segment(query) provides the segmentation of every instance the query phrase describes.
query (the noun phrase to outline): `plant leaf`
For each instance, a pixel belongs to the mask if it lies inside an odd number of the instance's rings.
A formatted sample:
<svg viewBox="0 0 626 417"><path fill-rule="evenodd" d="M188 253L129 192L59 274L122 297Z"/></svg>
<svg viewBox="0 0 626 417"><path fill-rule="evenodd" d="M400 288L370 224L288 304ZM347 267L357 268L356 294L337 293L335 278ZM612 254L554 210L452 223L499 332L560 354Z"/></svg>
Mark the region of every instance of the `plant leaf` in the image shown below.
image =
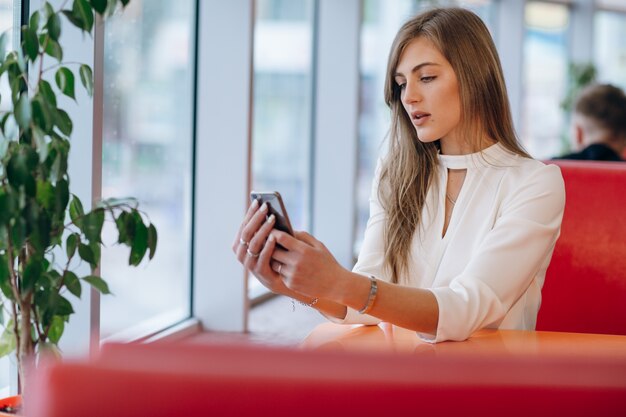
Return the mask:
<svg viewBox="0 0 626 417"><path fill-rule="evenodd" d="M65 135L69 137L72 133L73 127L72 121L67 112L61 109L57 109L55 116L55 122L56 126L58 126L60 131Z"/></svg>
<svg viewBox="0 0 626 417"><path fill-rule="evenodd" d="M107 283L100 277L94 275L90 275L83 278L83 280L87 282L94 288L103 294L110 294L110 291Z"/></svg>
<svg viewBox="0 0 626 417"><path fill-rule="evenodd" d="M66 240L66 251L68 259L72 258L74 255L76 251L78 243L78 235L74 233L68 236Z"/></svg>
<svg viewBox="0 0 626 417"><path fill-rule="evenodd" d="M20 248L23 244L26 238L26 221L21 217L17 217L14 224L11 227L11 237L13 244L14 248Z"/></svg>
<svg viewBox="0 0 626 417"><path fill-rule="evenodd" d="M57 344L59 341L64 331L64 327L65 323L63 319L59 315L55 315L52 320L52 322L50 325L50 329L48 333L48 337L52 343Z"/></svg>
<svg viewBox="0 0 626 417"><path fill-rule="evenodd" d="M94 96L93 95L93 74L91 69L88 65L84 64L80 66L79 73L81 81L87 92L90 97Z"/></svg>
<svg viewBox="0 0 626 417"><path fill-rule="evenodd" d="M68 204L69 200L69 185L68 180L62 179L56 182L56 190L55 194L56 198L55 205L55 213L59 216L61 221L64 221L65 215L65 210Z"/></svg>
<svg viewBox="0 0 626 417"><path fill-rule="evenodd" d="M18 124L21 129L27 129L31 121L32 115L30 103L27 92L23 92L20 96L14 111L15 117Z"/></svg>
<svg viewBox="0 0 626 417"><path fill-rule="evenodd" d="M84 216L84 217L81 223L81 229L84 234L90 242L101 243L101 233L104 220L105 214L103 209L97 209Z"/></svg>
<svg viewBox="0 0 626 417"><path fill-rule="evenodd" d="M10 274L9 270L8 261L6 254L0 254L0 285L7 284L9 283L9 278Z"/></svg>
<svg viewBox="0 0 626 417"><path fill-rule="evenodd" d="M47 102L51 107L57 107L56 94L48 81L42 79L39 83L39 92L41 95Z"/></svg>
<svg viewBox="0 0 626 417"><path fill-rule="evenodd" d="M37 179L37 184L36 199L38 204L47 210L52 211L56 200L55 188L49 181L41 179Z"/></svg>
<svg viewBox="0 0 626 417"><path fill-rule="evenodd" d="M81 218L84 214L83 206L79 198L74 194L69 209L71 221L78 226L80 226Z"/></svg>
<svg viewBox="0 0 626 417"><path fill-rule="evenodd" d="M129 214L123 210L115 220L118 231L118 243L122 244L131 241L133 240L129 238L129 234L131 236L133 235L127 231L127 218ZM133 230L134 232L134 222L132 222Z"/></svg>
<svg viewBox="0 0 626 417"><path fill-rule="evenodd" d="M121 2L123 6L124 7L125 7L129 4L130 0L121 0Z"/></svg>
<svg viewBox="0 0 626 417"><path fill-rule="evenodd" d="M148 239L149 255L149 259L153 259L156 249L158 236L157 235L157 231L154 225L151 223L148 229Z"/></svg>
<svg viewBox="0 0 626 417"><path fill-rule="evenodd" d="M6 50L8 42L9 31L4 31L0 36L0 64L2 64L5 62Z"/></svg>
<svg viewBox="0 0 626 417"><path fill-rule="evenodd" d="M62 67L57 70L55 77L55 80L57 85L63 94L75 100L75 88L74 75L71 70L65 67Z"/></svg>
<svg viewBox="0 0 626 417"><path fill-rule="evenodd" d="M28 26L23 26L21 31L22 33L22 49L24 54L33 62L37 57L39 52L39 44L36 32Z"/></svg>
<svg viewBox="0 0 626 417"><path fill-rule="evenodd" d="M27 184L29 180L33 179L31 171L36 167L39 159L37 152L31 147L27 145L20 145L19 149L13 153L6 166L8 180L11 185L17 188L21 185Z"/></svg>
<svg viewBox="0 0 626 417"><path fill-rule="evenodd" d="M78 251L80 258L84 261L89 263L92 268L96 268L97 264L95 260L94 254L92 250L88 245L81 243L79 243L78 247Z"/></svg>
<svg viewBox="0 0 626 417"><path fill-rule="evenodd" d="M82 286L79 279L74 273L70 271L66 271L64 274L64 283L70 292L78 298L82 297L81 296L82 290Z"/></svg>
<svg viewBox="0 0 626 417"><path fill-rule="evenodd" d="M22 284L20 289L22 294L26 294L34 288L36 281L40 278L43 271L42 260L43 258L36 256L31 256L28 260L24 269L22 276Z"/></svg>
<svg viewBox="0 0 626 417"><path fill-rule="evenodd" d="M135 222L135 233L133 238L132 243L131 251L129 259L129 265L136 266L140 264L147 250L148 246L148 229L143 222L138 212L134 211L132 216Z"/></svg>
<svg viewBox="0 0 626 417"><path fill-rule="evenodd" d="M89 0L89 2L95 11L99 13L101 16L106 11L107 5L107 0Z"/></svg>
<svg viewBox="0 0 626 417"><path fill-rule="evenodd" d="M61 316L68 316L74 313L73 307L72 306L70 302L66 298L62 296L57 293L52 293L57 295L56 296L57 301L56 308L56 315Z"/></svg>
<svg viewBox="0 0 626 417"><path fill-rule="evenodd" d="M39 28L40 19L40 15L39 11L35 11L31 16L29 20L29 26L33 31L37 32Z"/></svg>
<svg viewBox="0 0 626 417"><path fill-rule="evenodd" d="M0 337L0 357L3 357L11 353L15 350L16 346L15 336L13 332L13 324L11 319L4 329L4 331Z"/></svg>
<svg viewBox="0 0 626 417"><path fill-rule="evenodd" d="M42 43L46 45L45 52L48 55L57 59L60 63L63 58L63 51L61 47L58 42L54 40L48 35L47 40Z"/></svg>
<svg viewBox="0 0 626 417"><path fill-rule="evenodd" d="M58 41L61 33L61 22L59 17L57 13L53 13L49 18L46 25L50 38L55 41Z"/></svg>
<svg viewBox="0 0 626 417"><path fill-rule="evenodd" d="M52 122L52 118L47 104L40 94L34 97L32 104L32 116L33 122L36 128L40 129L45 134L50 134L53 126Z"/></svg>
<svg viewBox="0 0 626 417"><path fill-rule="evenodd" d="M93 12L87 0L74 0L72 11L75 17L79 17L80 21L83 21L82 29L87 32L91 32L94 23L94 19Z"/></svg>
<svg viewBox="0 0 626 417"><path fill-rule="evenodd" d="M35 141L35 143L39 157L39 162L42 163L47 159L48 153L48 145L45 139L45 134L39 127L35 126L32 130L33 137ZM35 104L35 102L32 103Z"/></svg>

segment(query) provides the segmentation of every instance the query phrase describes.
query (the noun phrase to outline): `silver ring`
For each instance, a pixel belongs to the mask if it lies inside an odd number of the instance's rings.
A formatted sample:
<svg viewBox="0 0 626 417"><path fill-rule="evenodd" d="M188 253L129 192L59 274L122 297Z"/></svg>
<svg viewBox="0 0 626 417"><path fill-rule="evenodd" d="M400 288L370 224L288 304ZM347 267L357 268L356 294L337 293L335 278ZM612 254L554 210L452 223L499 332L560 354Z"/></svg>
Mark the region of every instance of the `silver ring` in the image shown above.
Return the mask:
<svg viewBox="0 0 626 417"><path fill-rule="evenodd" d="M247 242L240 237L239 241L241 246L248 247L249 243L250 242Z"/></svg>
<svg viewBox="0 0 626 417"><path fill-rule="evenodd" d="M282 269L283 264L281 263L280 262L277 272L280 275L282 275L281 271Z"/></svg>
<svg viewBox="0 0 626 417"><path fill-rule="evenodd" d="M260 252L258 253L254 253L250 251L249 246L246 250L248 256L254 258L258 258L260 254Z"/></svg>

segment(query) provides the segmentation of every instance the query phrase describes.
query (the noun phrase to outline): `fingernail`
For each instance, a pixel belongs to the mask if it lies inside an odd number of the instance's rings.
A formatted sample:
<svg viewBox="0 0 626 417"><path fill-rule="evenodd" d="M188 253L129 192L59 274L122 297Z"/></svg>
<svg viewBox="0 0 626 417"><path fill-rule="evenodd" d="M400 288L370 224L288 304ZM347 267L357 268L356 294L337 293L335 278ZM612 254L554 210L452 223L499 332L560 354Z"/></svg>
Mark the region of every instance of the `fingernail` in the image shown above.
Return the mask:
<svg viewBox="0 0 626 417"><path fill-rule="evenodd" d="M263 212L267 211L267 203L263 203L263 204L260 209Z"/></svg>
<svg viewBox="0 0 626 417"><path fill-rule="evenodd" d="M275 239L273 235L271 233L268 238L268 241L273 243Z"/></svg>
<svg viewBox="0 0 626 417"><path fill-rule="evenodd" d="M257 199L254 199L251 205L252 205L253 208L256 208L258 205L259 204Z"/></svg>
<svg viewBox="0 0 626 417"><path fill-rule="evenodd" d="M270 223L271 223L275 220L275 216L273 214L271 215L267 218L267 222Z"/></svg>

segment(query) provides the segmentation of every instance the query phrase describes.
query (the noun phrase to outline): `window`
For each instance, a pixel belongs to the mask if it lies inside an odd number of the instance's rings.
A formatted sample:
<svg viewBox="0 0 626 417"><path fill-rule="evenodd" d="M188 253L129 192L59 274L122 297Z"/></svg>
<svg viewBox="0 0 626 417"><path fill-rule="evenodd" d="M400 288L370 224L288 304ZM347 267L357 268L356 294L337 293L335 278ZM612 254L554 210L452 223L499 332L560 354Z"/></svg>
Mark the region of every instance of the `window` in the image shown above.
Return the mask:
<svg viewBox="0 0 626 417"><path fill-rule="evenodd" d="M253 156L252 160L253 180L252 189L259 191L279 191L282 195L293 226L297 229L307 229L310 224L310 204L311 188L310 184L311 156L312 51L314 2L310 0L281 1L277 0L258 0L254 34L254 85ZM255 297L264 291L262 285L252 276L249 287L251 297Z"/></svg>
<svg viewBox="0 0 626 417"><path fill-rule="evenodd" d="M602 82L612 83L626 90L626 45L623 41L626 37L626 13L621 13L609 11L599 11L595 13L594 32L594 59L598 72L598 79Z"/></svg>
<svg viewBox="0 0 626 417"><path fill-rule="evenodd" d="M534 158L548 158L560 154L569 147L568 131L560 105L566 93L568 62L568 50L567 39L569 23L569 8L564 5L541 2L528 2L525 9L525 34L524 43L523 94L521 136L524 145Z"/></svg>
<svg viewBox="0 0 626 417"><path fill-rule="evenodd" d="M191 0L173 2L165 0L133 0L123 13L110 20L105 29L104 62L104 105L102 198L133 196L140 202L140 208L149 214L159 233L157 252L153 260L136 268L128 267L128 250L120 247L102 248L102 275L109 283L114 296L102 297L101 332L103 337L126 331L135 335L155 332L190 316L192 191L193 117L193 83L195 23L195 2ZM104 227L103 238L105 245L115 242L117 237L113 229Z"/></svg>
<svg viewBox="0 0 626 417"><path fill-rule="evenodd" d="M14 22L19 22L22 6L20 0L0 0L0 34L7 32L9 36L7 44L7 50L13 50L15 46L13 42L15 39L16 28ZM0 359L0 399L11 394L11 384L11 362L8 355ZM8 84L8 78L4 77L0 86L0 97L10 97L10 90ZM11 103L11 99L0 101L0 110L6 110ZM6 322L10 316L8 304L4 306L5 310L2 312ZM0 324L0 335L4 330L4 326Z"/></svg>

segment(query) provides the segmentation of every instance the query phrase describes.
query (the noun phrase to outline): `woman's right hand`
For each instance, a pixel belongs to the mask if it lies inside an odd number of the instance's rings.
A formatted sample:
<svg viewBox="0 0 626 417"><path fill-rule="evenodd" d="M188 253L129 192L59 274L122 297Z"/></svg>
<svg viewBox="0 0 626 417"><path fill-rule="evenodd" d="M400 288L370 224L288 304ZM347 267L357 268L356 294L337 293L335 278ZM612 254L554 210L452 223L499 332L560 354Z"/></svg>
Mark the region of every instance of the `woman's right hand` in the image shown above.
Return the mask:
<svg viewBox="0 0 626 417"><path fill-rule="evenodd" d="M268 208L265 202L260 208L258 201L254 200L250 206L246 214L233 243L232 248L239 262L243 264L245 268L254 274L260 282L272 292L282 294L290 294L289 290L285 285L280 274L271 268L271 260L276 244L276 240L270 233L275 223L275 219L273 215L267 216Z"/></svg>

